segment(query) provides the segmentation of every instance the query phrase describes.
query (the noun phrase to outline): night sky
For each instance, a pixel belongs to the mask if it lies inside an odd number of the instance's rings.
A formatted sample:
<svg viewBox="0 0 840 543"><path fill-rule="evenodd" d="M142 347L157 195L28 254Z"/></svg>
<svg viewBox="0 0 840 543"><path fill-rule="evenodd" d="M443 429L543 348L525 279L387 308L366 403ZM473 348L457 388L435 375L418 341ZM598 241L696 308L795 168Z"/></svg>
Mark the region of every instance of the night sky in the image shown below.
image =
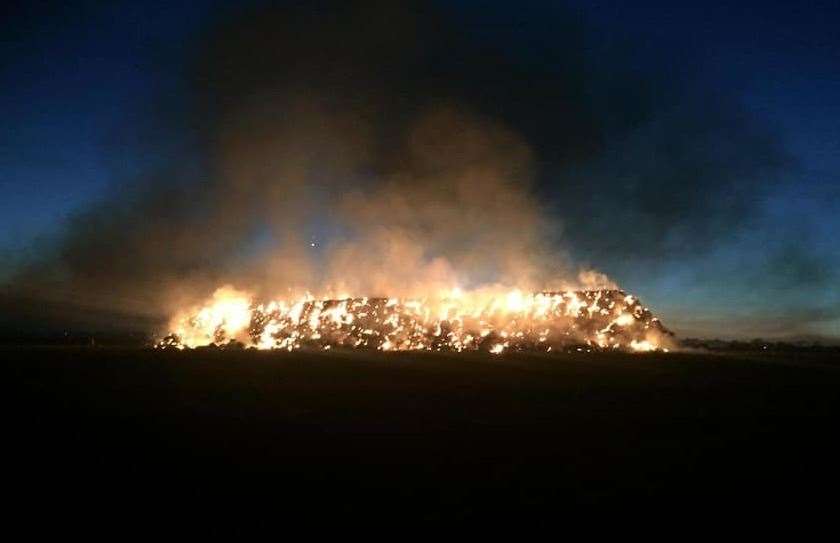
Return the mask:
<svg viewBox="0 0 840 543"><path fill-rule="evenodd" d="M840 34L840 6L835 2L556 2L455 2L437 3L433 23L447 26L438 44L434 32L420 33L406 50L429 52L408 74L393 75L390 66L400 65L399 50L363 77L386 83L346 83L359 72L341 69L360 60L337 61L333 81L317 72L318 39L306 54L286 60L306 65L277 69L320 88L363 89L366 97L388 95L389 114L413 111L418 96L439 96L503 123L524 140L534 154L534 192L560 226L556 242L576 261L596 268L645 301L680 336L725 337L816 337L840 339L840 144ZM282 19L282 9L261 17L262 6L243 8L239 2L138 2L24 2L4 9L0 52L0 231L1 277L11 286L45 262L69 262L62 247L87 251L80 231L97 224L138 224L137 215L122 222L93 223L85 218L122 201L130 214L136 187L189 182L194 189L214 174L202 138L226 99L260 88L260 63L237 49L216 55L212 40L236 42L227 21L239 20L239 29ZM305 238L328 244L332 225L315 220ZM320 3L313 20L331 20L330 3ZM249 248L271 243L262 232L250 233Z"/></svg>

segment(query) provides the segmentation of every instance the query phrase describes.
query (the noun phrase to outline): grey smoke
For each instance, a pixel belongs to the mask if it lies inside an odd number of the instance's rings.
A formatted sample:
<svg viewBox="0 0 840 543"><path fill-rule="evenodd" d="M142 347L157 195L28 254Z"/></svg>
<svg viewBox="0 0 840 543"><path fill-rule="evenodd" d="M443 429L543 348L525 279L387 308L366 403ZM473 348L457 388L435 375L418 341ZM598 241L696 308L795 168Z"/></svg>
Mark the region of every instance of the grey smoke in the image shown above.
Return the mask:
<svg viewBox="0 0 840 543"><path fill-rule="evenodd" d="M79 307L113 310L156 317L225 283L241 284L269 297L287 288L332 287L370 295L410 293L422 282L511 282L536 288L573 277L581 264L620 272L626 266L703 252L755 215L758 196L791 164L773 136L750 119L731 99L684 86L652 71L628 71L624 52L591 47L591 30L570 11L531 4L523 12L530 32L495 36L486 16L450 11L434 2L289 2L276 7L258 6L227 11L198 38L185 76L189 90L185 110L162 105L164 121L153 125L144 144L179 142L178 151L146 173L120 183L117 191L74 219L52 252L13 281L14 291ZM309 243L313 237L324 243L314 250Z"/></svg>

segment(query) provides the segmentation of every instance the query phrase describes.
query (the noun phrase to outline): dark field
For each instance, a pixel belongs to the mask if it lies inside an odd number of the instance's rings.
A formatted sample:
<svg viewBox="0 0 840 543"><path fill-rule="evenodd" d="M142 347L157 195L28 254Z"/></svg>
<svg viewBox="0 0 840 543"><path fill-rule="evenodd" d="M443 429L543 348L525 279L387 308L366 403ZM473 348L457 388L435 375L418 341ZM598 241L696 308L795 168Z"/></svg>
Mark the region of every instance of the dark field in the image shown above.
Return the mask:
<svg viewBox="0 0 840 543"><path fill-rule="evenodd" d="M106 349L3 349L3 377L7 386L6 464L12 478L11 493L31 500L78 500L81 492L115 504L137 499L190 503L199 500L262 501L292 511L341 513L408 512L417 517L479 517L490 514L531 515L573 505L653 507L742 507L832 505L840 482L835 436L840 412L840 364L832 354L788 354L760 357L685 354L627 355L376 355L356 353L170 352Z"/></svg>

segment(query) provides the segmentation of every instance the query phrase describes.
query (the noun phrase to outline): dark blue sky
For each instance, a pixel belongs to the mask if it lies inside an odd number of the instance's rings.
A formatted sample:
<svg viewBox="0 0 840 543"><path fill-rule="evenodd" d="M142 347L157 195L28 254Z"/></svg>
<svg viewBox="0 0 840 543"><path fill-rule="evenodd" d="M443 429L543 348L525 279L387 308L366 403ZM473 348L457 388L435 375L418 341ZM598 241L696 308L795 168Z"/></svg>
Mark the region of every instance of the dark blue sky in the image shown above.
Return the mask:
<svg viewBox="0 0 840 543"><path fill-rule="evenodd" d="M571 11L590 31L587 38L596 59L602 50L627 48L624 70L706 89L696 100L708 100L708 110L717 111L716 98L739 105L754 122L781 144L791 163L770 181L747 219L691 252L649 250L642 242L632 248L638 258L611 257L598 251L576 251L642 298L683 335L732 336L811 334L840 338L840 245L835 241L840 229L840 36L840 7L834 2L607 2L574 2ZM4 276L36 257L43 243L60 232L68 218L171 152L164 142L138 142L133 127L148 135L148 124L158 122L160 104L177 109L186 98L182 73L202 28L228 6L223 2L24 2L4 13L0 60L0 232ZM515 2L452 2L453 17L480 18L490 40L515 43L523 62L550 63L541 53L541 40L551 33L543 11L517 7ZM725 150L728 135L721 132L718 143ZM792 328L789 319L803 323Z"/></svg>
<svg viewBox="0 0 840 543"><path fill-rule="evenodd" d="M796 163L761 201L763 213L695 261L671 263L660 278L641 287L666 312L674 311L675 319L709 335L726 335L720 324L732 316L745 316L747 334L784 333L785 322L773 313L815 320L810 327L814 333L840 336L840 272L840 247L835 238L840 229L840 130L840 71L840 39L836 31L840 6L835 2L726 2L664 3L627 3L619 7L603 2L591 15L608 21L620 32L643 37L651 51L673 51L705 84L726 89L777 136ZM813 255L808 274L798 274L801 256ZM796 246L797 257L786 258L787 247ZM742 322L734 322L730 330L736 334ZM688 310L696 303L697 312Z"/></svg>

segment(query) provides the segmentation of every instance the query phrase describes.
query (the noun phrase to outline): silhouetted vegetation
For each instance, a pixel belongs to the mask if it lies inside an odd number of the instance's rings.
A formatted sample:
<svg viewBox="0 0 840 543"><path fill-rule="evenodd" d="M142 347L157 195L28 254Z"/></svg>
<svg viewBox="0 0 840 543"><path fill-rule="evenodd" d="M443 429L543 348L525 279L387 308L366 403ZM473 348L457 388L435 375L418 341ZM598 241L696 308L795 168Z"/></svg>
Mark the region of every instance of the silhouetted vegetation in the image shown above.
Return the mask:
<svg viewBox="0 0 840 543"><path fill-rule="evenodd" d="M759 338L748 340L732 340L687 338L678 341L682 347L690 349L699 349L716 352L784 352L788 353L803 352L830 353L840 353L840 345L828 345L815 341L772 341Z"/></svg>

